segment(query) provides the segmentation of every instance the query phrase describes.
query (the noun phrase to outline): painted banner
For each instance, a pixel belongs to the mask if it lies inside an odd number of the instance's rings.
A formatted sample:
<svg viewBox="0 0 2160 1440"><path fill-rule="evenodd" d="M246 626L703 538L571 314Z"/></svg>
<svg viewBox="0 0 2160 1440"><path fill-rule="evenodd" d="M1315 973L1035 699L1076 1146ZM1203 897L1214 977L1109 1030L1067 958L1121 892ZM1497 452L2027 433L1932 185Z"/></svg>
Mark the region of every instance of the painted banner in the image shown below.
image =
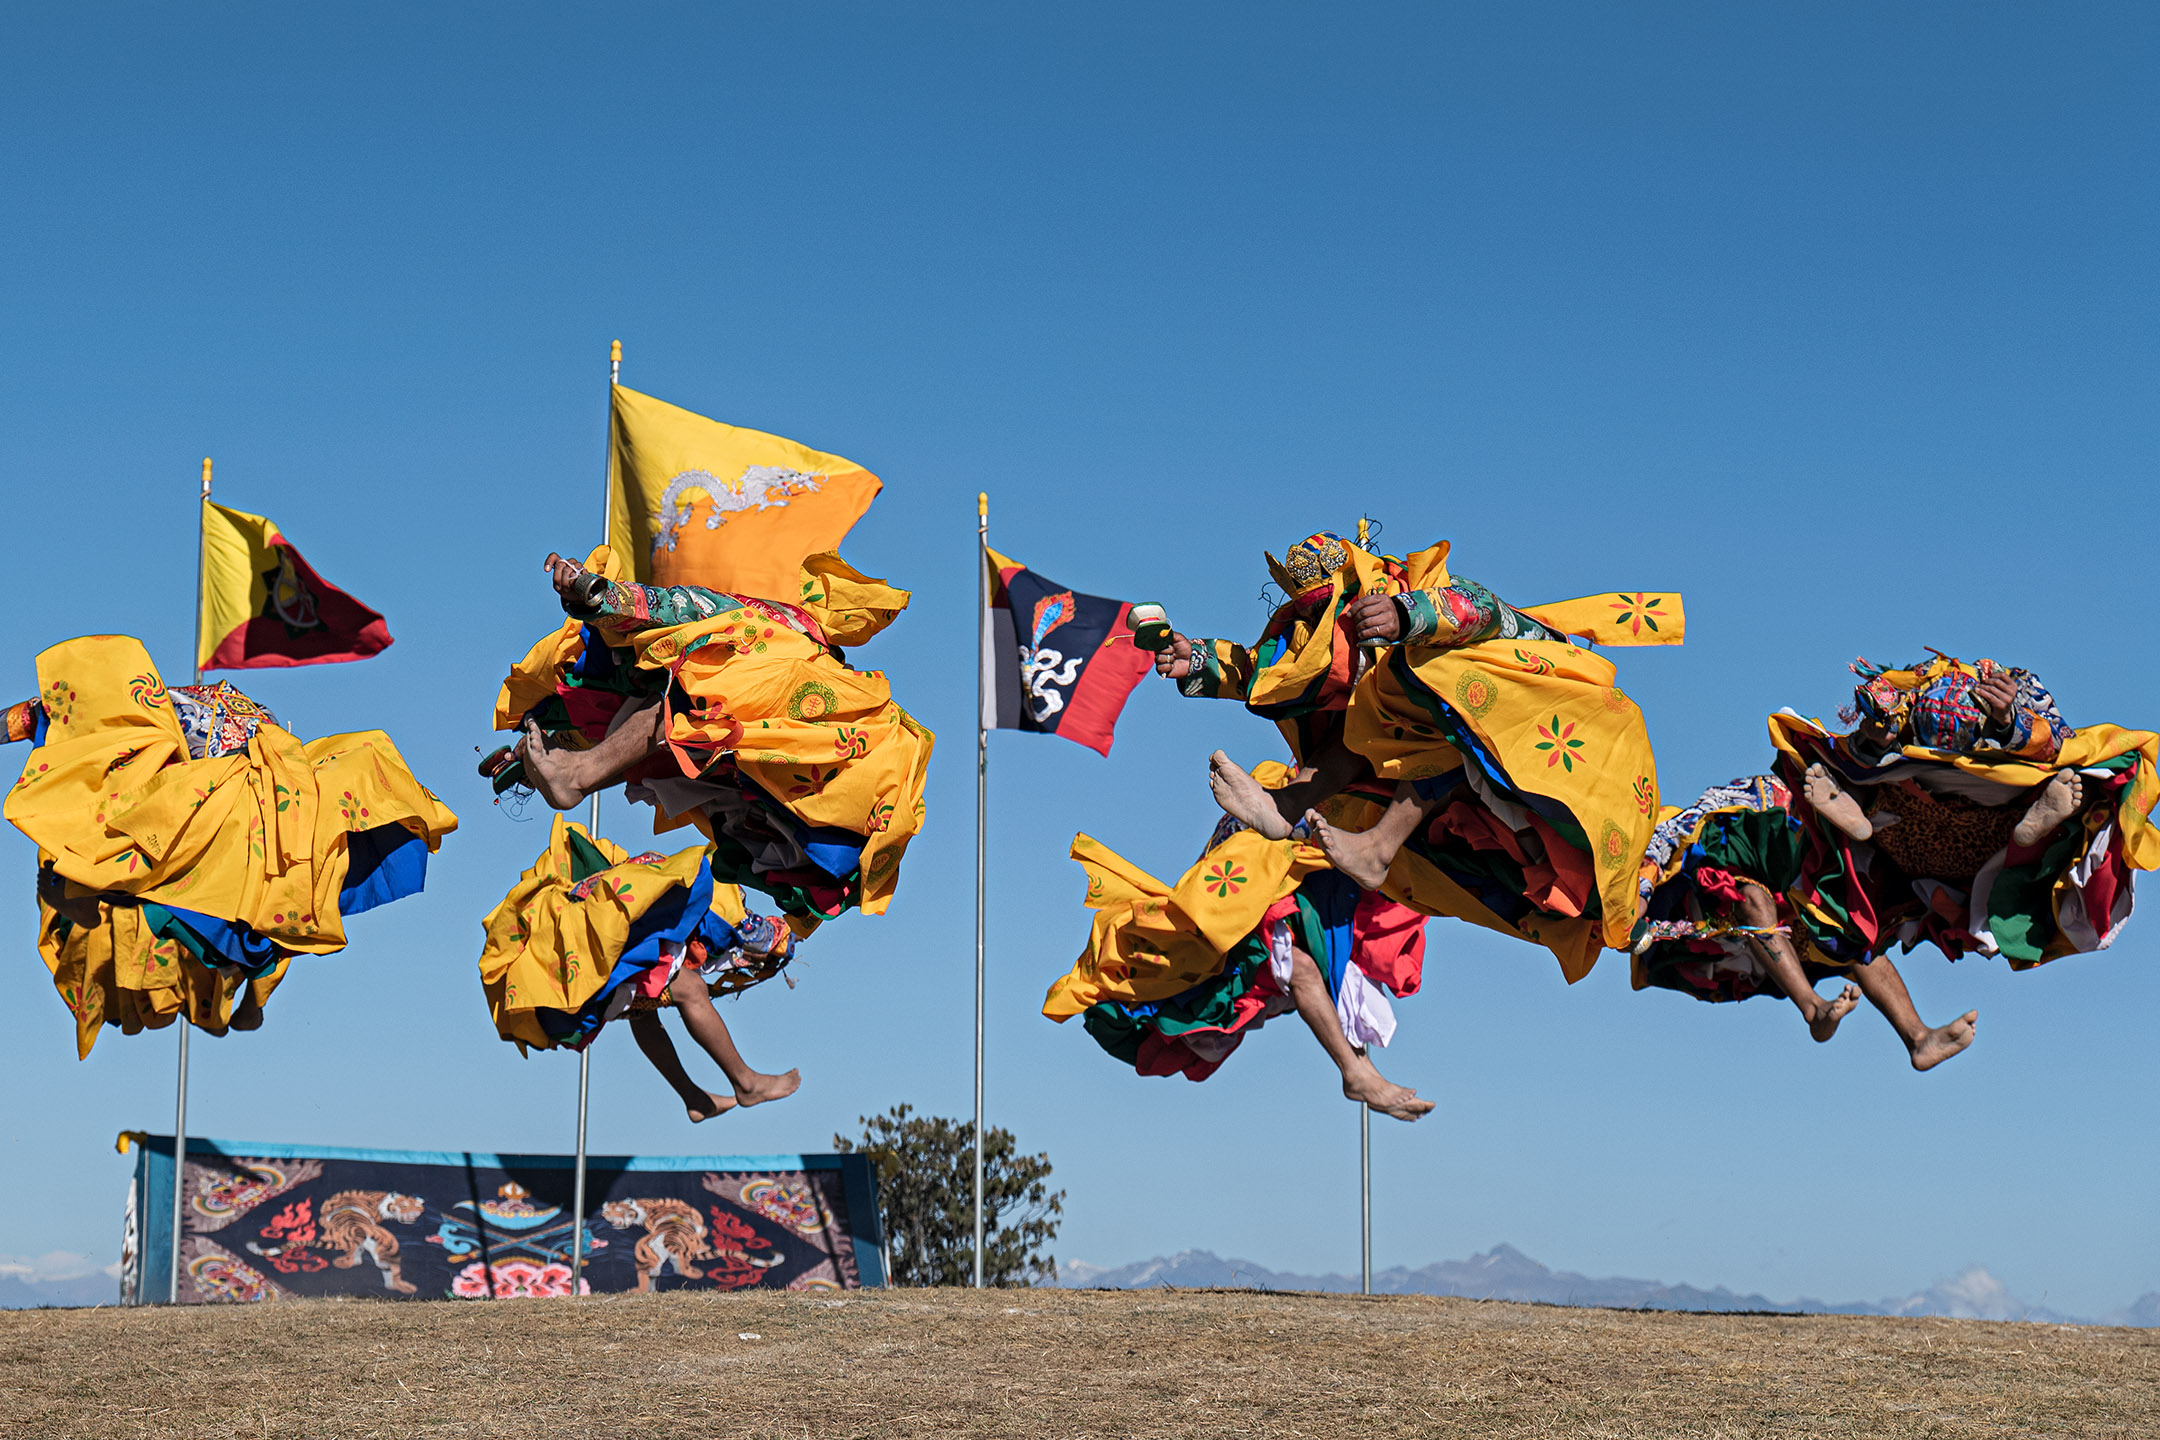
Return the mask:
<svg viewBox="0 0 2160 1440"><path fill-rule="evenodd" d="M297 1297L370 1295L396 1299L473 1299L558 1296L572 1294L574 1160L571 1156L388 1151L233 1142L189 1137L184 1173L179 1303L257 1303ZM582 1293L747 1289L838 1290L885 1284L874 1170L857 1154L688 1157L588 1157ZM132 1133L121 1138L139 1147L122 1256L123 1303L162 1303L168 1296L171 1254L173 1138Z"/></svg>

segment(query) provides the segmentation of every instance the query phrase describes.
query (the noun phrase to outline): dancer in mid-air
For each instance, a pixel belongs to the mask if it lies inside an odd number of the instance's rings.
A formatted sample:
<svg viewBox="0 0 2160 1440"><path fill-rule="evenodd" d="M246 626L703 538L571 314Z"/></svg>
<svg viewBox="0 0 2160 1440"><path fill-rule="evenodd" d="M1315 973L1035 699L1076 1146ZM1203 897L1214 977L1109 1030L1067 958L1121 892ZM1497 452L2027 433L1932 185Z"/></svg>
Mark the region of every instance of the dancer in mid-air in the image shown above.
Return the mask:
<svg viewBox="0 0 2160 1440"><path fill-rule="evenodd" d="M842 649L876 635L908 605L908 594L857 574L832 554L811 557L803 563L801 593L786 603L688 586L642 585L621 580L617 555L603 546L583 566L550 554L545 569L570 619L514 668L497 701L496 726L521 736L482 763L498 788L527 783L556 809L567 809L597 790L618 784L659 811L656 831L693 823L709 837L715 876L763 891L793 918L828 919L851 907L881 914L894 891L902 856L923 820L923 788L934 737L893 701L885 674L848 666Z"/></svg>
<svg viewBox="0 0 2160 1440"><path fill-rule="evenodd" d="M2160 836L2149 817L2160 788L2154 769L2160 736L2110 725L2068 726L2054 699L2031 672L1985 660L1971 664L1941 654L1898 670L1855 662L1861 682L1844 717L1856 727L1844 735L1787 711L1769 717L1779 776L1794 793L1794 810L1807 824L1810 843L1797 900L1818 929L1835 929L1871 954L1930 941L1947 956L2002 954L2016 970L2107 946L2131 913L2134 871L2160 867Z"/></svg>
<svg viewBox="0 0 2160 1440"><path fill-rule="evenodd" d="M1759 994L1781 994L1792 1000L1817 1042L1828 1041L1864 995L1903 1039L1914 1068L1925 1071L1963 1050L1973 1040L1976 1011L1938 1027L1922 1022L1899 971L1886 954L1872 954L1836 927L1816 925L1794 902L1793 890L1803 882L1804 828L1782 780L1766 774L1713 787L1686 808L1664 811L1645 853L1640 880L1642 913L1634 948L1634 986L1674 989L1706 1001L1740 1001ZM1835 996L1823 997L1815 987L1826 978L1840 983Z"/></svg>
<svg viewBox="0 0 2160 1440"><path fill-rule="evenodd" d="M1612 687L1612 667L1567 639L1573 632L1625 643L1677 643L1683 630L1677 596L1630 595L1517 611L1472 582L1450 580L1444 543L1406 558L1385 556L1321 531L1268 565L1287 596L1254 647L1168 632L1156 667L1188 696L1234 698L1281 728L1293 758L1244 771L1219 750L1210 758L1209 785L1228 818L1200 862L1169 888L1082 835L1075 843L1096 912L1089 949L1045 1001L1052 1019L1082 1013L1097 1040L1145 1073L1208 1074L1255 1023L1295 1007L1342 1071L1345 1093L1397 1118L1415 1119L1432 1105L1381 1076L1362 1051L1394 1030L1385 994L1413 994L1421 980L1424 915L1452 915L1550 948L1570 982L1587 972L1611 932L1624 945L1633 897L1599 877L1628 860L1655 807L1655 772L1638 711ZM1593 772L1592 756L1631 777L1615 787ZM1607 923L1609 889L1625 898L1617 929Z"/></svg>
<svg viewBox="0 0 2160 1440"><path fill-rule="evenodd" d="M1615 685L1615 668L1570 637L1611 645L1680 644L1685 624L1678 595L1627 592L1518 610L1474 582L1449 576L1445 543L1401 559L1378 556L1324 531L1298 543L1270 570L1288 597L1253 648L1173 633L1157 665L1186 695L1236 698L1279 725L1291 746L1297 774L1287 785L1263 787L1219 750L1210 759L1210 787L1225 811L1270 838L1288 838L1301 827L1319 841L1331 864L1363 889L1383 892L1429 914L1454 915L1550 948L1571 983L1588 972L1603 947L1625 948L1634 913L1634 871L1658 809L1655 763L1640 711ZM1347 791L1385 802L1378 819L1356 828L1328 814L1329 803Z"/></svg>
<svg viewBox="0 0 2160 1440"><path fill-rule="evenodd" d="M1345 1097L1410 1122L1433 1110L1433 1102L1383 1077L1366 1052L1389 1042L1397 1025L1386 995L1413 995L1421 984L1425 915L1366 890L1331 870L1316 844L1270 839L1226 816L1200 859L1172 888L1088 837L1076 837L1071 853L1088 875L1086 902L1095 912L1090 942L1070 973L1052 986L1042 1012L1060 1023L1078 1013L1097 1044L1144 1075L1173 1075L1204 1081L1266 1020L1295 1010L1338 1068ZM1287 781L1286 767L1270 763L1255 771L1261 783Z"/></svg>
<svg viewBox="0 0 2160 1440"><path fill-rule="evenodd" d="M1856 662L1860 683L1844 735L1786 711L1769 717L1778 773L1713 789L1685 811L1667 812L1644 860L1635 984L1676 989L1713 1001L1784 992L1801 1009L1818 1039L1827 1039L1861 993L1891 1022L1916 1069L1928 1070L1968 1048L1976 1034L1977 1010L1937 1027L1923 1023L1887 951L1930 941L1947 956L2002 953L2017 970L2108 945L2130 914L2134 871L2160 865L2160 838L2150 821L2156 736L2105 726L2072 729L2033 673L1984 660L1972 665L1939 655L1899 671ZM1837 998L1824 1000L1812 987L1823 977L1847 982Z"/></svg>
<svg viewBox="0 0 2160 1440"><path fill-rule="evenodd" d="M498 1034L524 1048L584 1048L610 1020L627 1016L636 1043L697 1123L737 1108L785 1098L800 1086L799 1072L764 1073L747 1065L713 1003L713 996L737 994L782 973L796 954L797 929L781 919L750 913L737 886L715 882L702 846L665 856L653 851L634 856L557 815L547 849L488 917L480 971ZM723 1071L731 1093L715 1094L690 1078L660 1017L661 1009L676 1008L689 1034Z"/></svg>
<svg viewBox="0 0 2160 1440"><path fill-rule="evenodd" d="M430 856L458 820L413 776L387 735L372 730L302 742L279 726L275 716L228 683L167 688L139 640L97 635L63 642L37 657L38 696L6 710L6 739L32 743L4 815L39 847L40 950L77 1023L79 1053L87 1056L102 1024L130 1032L169 1025L177 1015L213 1034L256 1028L293 955L334 953L346 945L343 918L420 891Z"/></svg>

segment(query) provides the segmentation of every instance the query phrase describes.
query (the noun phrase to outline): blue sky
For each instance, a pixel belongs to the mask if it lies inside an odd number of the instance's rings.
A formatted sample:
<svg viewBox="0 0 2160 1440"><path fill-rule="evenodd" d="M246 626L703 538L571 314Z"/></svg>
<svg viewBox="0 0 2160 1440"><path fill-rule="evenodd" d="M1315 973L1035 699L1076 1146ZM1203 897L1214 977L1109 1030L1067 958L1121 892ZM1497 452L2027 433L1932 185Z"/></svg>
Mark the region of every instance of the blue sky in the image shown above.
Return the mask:
<svg viewBox="0 0 2160 1440"><path fill-rule="evenodd" d="M387 612L397 645L365 664L239 677L304 735L381 726L462 817L422 896L356 920L343 956L298 964L260 1033L197 1044L192 1130L224 1137L416 1148L569 1149L576 1062L497 1042L476 979L481 917L543 844L545 821L498 812L471 768L501 671L556 617L537 562L596 535L608 340L624 339L626 384L861 461L888 487L846 548L856 565L916 590L915 609L863 654L941 737L928 818L890 915L831 925L806 953L800 989L765 988L727 1011L754 1063L804 1068L797 1099L694 1129L622 1033L594 1052L594 1148L686 1153L807 1149L894 1101L962 1114L970 1088L973 495L991 492L993 543L1067 585L1164 603L1188 630L1257 634L1265 548L1372 513L1394 550L1450 538L1458 569L1524 604L1627 586L1683 590L1689 643L1615 657L1649 719L1668 798L1764 766L1766 711L1834 711L1853 655L1986 654L2040 668L2074 721L2160 722L2148 641L2155 417L2159 15L2144 6L1898 6L746 6L104 9L18 14L0 62L0 456L20 573L0 688L27 695L37 649L77 633L132 632L185 678L198 461L216 456L221 500L273 516L326 576ZM2026 973L1917 955L1904 969L1927 1016L1982 1010L1975 1049L1923 1077L1872 1013L1817 1048L1788 1007L1630 993L1620 956L1571 990L1544 954L1444 921L1384 1069L1441 1102L1422 1125L1374 1122L1376 1262L1418 1264L1507 1241L1556 1266L1838 1299L1904 1293L1973 1261L2050 1308L2096 1314L2160 1285L2155 1158L2143 1122L2160 921L2142 917L2112 950ZM1279 754L1269 726L1146 684L1110 757L1014 733L992 737L990 1117L1054 1159L1069 1211L1059 1253L1110 1264L1194 1245L1302 1272L1356 1265L1356 1118L1309 1038L1275 1026L1205 1085L1135 1077L1035 1010L1086 934L1068 839L1080 829L1172 877L1211 824L1203 756ZM116 1253L125 1175L114 1131L170 1128L173 1035L105 1036L86 1063L33 949L32 847L8 830L1 971L0 1252Z"/></svg>

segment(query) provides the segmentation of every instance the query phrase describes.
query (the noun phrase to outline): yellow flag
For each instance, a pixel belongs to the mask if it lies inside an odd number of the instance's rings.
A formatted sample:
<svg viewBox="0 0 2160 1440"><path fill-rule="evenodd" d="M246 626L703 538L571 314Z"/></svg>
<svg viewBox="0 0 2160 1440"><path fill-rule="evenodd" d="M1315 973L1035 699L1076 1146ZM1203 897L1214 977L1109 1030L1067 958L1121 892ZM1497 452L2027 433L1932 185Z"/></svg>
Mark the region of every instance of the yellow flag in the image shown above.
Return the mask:
<svg viewBox="0 0 2160 1440"><path fill-rule="evenodd" d="M640 582L698 585L727 592L796 604L803 597L802 561L833 550L879 494L882 482L857 464L777 436L721 423L617 385L611 395L610 540L629 574Z"/></svg>

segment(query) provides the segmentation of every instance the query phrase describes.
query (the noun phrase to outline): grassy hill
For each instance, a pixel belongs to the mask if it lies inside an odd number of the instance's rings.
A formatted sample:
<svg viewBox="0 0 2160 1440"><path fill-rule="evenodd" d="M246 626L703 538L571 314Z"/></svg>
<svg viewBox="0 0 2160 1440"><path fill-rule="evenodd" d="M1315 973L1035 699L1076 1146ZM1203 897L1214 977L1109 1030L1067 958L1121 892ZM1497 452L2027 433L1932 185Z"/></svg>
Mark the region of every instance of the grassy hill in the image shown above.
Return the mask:
<svg viewBox="0 0 2160 1440"><path fill-rule="evenodd" d="M2160 1432L2160 1334L2148 1331L1928 1319L1679 1314L1567 1309L1415 1296L1024 1290L646 1296L466 1304L308 1301L240 1309L35 1311L0 1314L0 1434L45 1437L620 1437L1187 1436L1772 1437L2148 1436Z"/></svg>

